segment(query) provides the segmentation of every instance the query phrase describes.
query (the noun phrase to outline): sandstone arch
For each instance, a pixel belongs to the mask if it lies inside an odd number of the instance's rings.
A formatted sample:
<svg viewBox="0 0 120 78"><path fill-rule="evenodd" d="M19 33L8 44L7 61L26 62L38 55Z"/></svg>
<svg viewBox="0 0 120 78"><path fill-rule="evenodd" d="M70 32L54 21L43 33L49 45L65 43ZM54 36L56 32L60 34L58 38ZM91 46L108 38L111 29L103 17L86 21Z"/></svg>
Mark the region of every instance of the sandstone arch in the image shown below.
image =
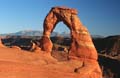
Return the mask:
<svg viewBox="0 0 120 78"><path fill-rule="evenodd" d="M70 46L69 54L70 58L78 57L85 58L93 59L97 60L97 53L92 41L89 33L86 27L83 26L78 17L77 14L78 13L76 9L67 8L63 7L53 7L50 11L46 17L44 21L44 29L43 36L41 40L41 48L42 50L47 52L51 52L52 48L52 43L50 39L50 35L55 27L57 23L59 23L61 20L70 30L72 42Z"/></svg>
<svg viewBox="0 0 120 78"><path fill-rule="evenodd" d="M50 36L57 23L59 23L61 20L70 30L70 32L72 41L70 46L69 55L70 56L68 56L70 60L78 60L82 62L83 62L83 67L75 68L74 72L78 72L80 73L80 77L82 78L83 77L81 76L86 74L85 78L87 75L88 77L86 78L101 78L102 76L102 75L99 65L97 61L98 57L97 52L93 44L92 40L88 31L86 27L84 27L77 15L77 13L78 13L76 9L74 9L63 7L53 7L50 11L46 17L44 21L44 29L43 36L41 40L41 46L40 44L41 50L42 50L49 54L51 53L53 44L52 43L50 39Z"/></svg>

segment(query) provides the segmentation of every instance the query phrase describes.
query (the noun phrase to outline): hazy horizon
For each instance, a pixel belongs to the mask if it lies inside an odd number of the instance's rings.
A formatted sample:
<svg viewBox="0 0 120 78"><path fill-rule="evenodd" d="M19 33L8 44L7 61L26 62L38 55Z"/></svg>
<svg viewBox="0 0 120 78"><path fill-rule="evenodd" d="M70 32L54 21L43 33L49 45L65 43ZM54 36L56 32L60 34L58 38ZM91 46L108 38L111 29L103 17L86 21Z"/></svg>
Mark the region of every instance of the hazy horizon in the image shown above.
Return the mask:
<svg viewBox="0 0 120 78"><path fill-rule="evenodd" d="M120 23L120 9L119 11L120 4L119 6L120 2L119 0L96 0L81 0L77 1L73 0L69 1L70 0L62 0L58 1L52 0L53 1L47 0L43 0L45 1L39 0L0 0L0 28L0 34L8 33L12 33L17 32L23 30L39 30L39 31L43 30L43 24L45 17L51 8L51 7L58 6L66 6L72 8L74 8L78 10L78 16L82 22L88 29L91 34L106 36L113 35L119 35L120 33L120 26L119 21ZM69 32L69 29L61 22L56 25L55 31L60 32Z"/></svg>

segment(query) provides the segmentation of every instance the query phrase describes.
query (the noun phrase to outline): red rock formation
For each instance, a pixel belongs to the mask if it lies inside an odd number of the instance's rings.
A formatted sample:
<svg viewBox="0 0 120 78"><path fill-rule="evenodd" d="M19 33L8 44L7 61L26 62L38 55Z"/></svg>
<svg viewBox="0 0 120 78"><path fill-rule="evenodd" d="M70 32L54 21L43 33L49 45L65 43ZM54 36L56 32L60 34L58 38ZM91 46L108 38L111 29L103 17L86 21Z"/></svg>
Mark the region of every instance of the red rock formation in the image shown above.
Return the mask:
<svg viewBox="0 0 120 78"><path fill-rule="evenodd" d="M41 48L33 42L32 41L32 46L30 51L32 51L36 53L41 53Z"/></svg>
<svg viewBox="0 0 120 78"><path fill-rule="evenodd" d="M5 47L2 42L0 37L0 47Z"/></svg>
<svg viewBox="0 0 120 78"><path fill-rule="evenodd" d="M52 47L53 45L50 39L50 37L49 37L45 35L44 35L41 40L40 47L41 47L43 51L50 52L52 51Z"/></svg>
<svg viewBox="0 0 120 78"><path fill-rule="evenodd" d="M20 50L22 49L18 46L14 46L10 47L16 49Z"/></svg>
<svg viewBox="0 0 120 78"><path fill-rule="evenodd" d="M86 27L83 26L78 17L77 14L78 13L76 9L67 8L63 7L53 7L46 17L44 21L44 31L43 36L41 42L41 49L44 51L51 53L52 49L52 43L50 39L50 35L58 22L62 21L70 30L72 42L70 47L69 54L69 59L72 60L78 60L82 62L83 62L83 66L81 67L75 68L75 70L74 71L79 73L80 77L83 78L81 77L90 78L101 78L102 74L98 64L97 59L98 57L97 52L94 46L89 33Z"/></svg>

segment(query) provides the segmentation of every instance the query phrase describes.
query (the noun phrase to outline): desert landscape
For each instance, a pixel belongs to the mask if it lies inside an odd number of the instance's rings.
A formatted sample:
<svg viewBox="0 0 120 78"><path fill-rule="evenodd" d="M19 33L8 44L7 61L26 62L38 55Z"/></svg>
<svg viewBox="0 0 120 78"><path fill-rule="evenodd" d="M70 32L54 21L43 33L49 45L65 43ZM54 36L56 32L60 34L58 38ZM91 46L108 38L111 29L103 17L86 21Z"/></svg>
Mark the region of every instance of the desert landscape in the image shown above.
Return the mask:
<svg viewBox="0 0 120 78"><path fill-rule="evenodd" d="M99 58L98 57L98 61L100 65L101 69L103 73L103 78L118 78L120 77L119 73L120 59L119 51L120 52L119 48L120 46L118 42L120 38L120 36L111 36L103 38L99 37L92 37L93 42L97 50ZM35 43L36 45L39 44L39 40L42 38L38 36L34 37L36 36L9 36L9 37L7 36L6 38L2 39L3 44L7 46L8 47L12 47L18 51L18 50L23 51L29 54L30 53L32 53L36 51L32 50L31 50L33 43L32 45L31 41ZM68 54L68 51L71 40L72 39L68 37L66 38L67 37L57 36L53 36L55 37L51 37L51 39L53 43L53 48L52 53L51 55L60 62L68 60L67 58ZM38 56L37 53L36 53L37 57L36 56L34 57L35 58L31 57L32 59L39 58L40 58L38 53ZM21 56L24 57L24 61L28 56L26 53L26 56L22 55ZM21 55L19 55L20 53L23 54L21 52L16 55L16 57L18 57ZM107 49L111 51L108 54L108 51L104 51ZM46 62L42 62L42 63L39 61L40 65L41 64ZM30 60L26 60L27 64L29 61ZM20 57L20 61L21 60L23 59ZM104 46L102 45L104 42ZM11 54L10 52L8 55ZM115 49L116 51L116 52L114 51ZM38 52L40 51L39 49ZM37 60L36 62L38 63ZM15 57L14 55L13 57ZM22 62L24 62L23 60ZM16 58L15 59L16 61Z"/></svg>
<svg viewBox="0 0 120 78"><path fill-rule="evenodd" d="M0 60L0 78L120 78L120 30L119 32L120 26L119 27L120 14L119 6L120 1L104 0L94 0L66 1L68 0L60 1L53 1L45 0L41 2L40 0L17 0L19 1L11 0L1 0L0 3Z"/></svg>
<svg viewBox="0 0 120 78"><path fill-rule="evenodd" d="M0 65L1 69L0 73L2 74L0 76L3 78L46 78L67 78L65 77L74 78L100 78L102 77L102 73L98 63L97 61L98 57L97 52L93 44L92 40L88 31L87 32L87 28L84 27L77 16L77 11L78 10L69 8L63 7L53 7L48 14L45 19L44 24L44 28L43 35L40 40L40 44L38 45L31 41L31 46L30 51L33 51L31 52L20 49L22 48L18 46L12 46L8 47L2 44L2 42L1 40L0 47L0 53L1 51L0 57L1 63ZM56 59L52 56L52 49L53 45L50 39L50 35L52 32L54 28L59 21L62 21L67 25L71 32L71 43L69 49L67 53L67 59L63 61L60 61Z"/></svg>

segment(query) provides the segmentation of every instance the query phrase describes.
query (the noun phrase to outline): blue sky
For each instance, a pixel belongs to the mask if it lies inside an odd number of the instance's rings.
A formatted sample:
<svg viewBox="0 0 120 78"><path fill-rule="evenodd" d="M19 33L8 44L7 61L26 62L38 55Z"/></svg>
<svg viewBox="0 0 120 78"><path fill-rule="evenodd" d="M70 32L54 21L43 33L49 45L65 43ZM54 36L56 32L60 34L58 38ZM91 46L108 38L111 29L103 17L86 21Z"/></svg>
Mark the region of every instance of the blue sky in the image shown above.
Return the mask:
<svg viewBox="0 0 120 78"><path fill-rule="evenodd" d="M65 6L77 9L79 13L78 15L83 24L84 25L86 26L91 34L98 35L106 36L111 35L120 35L120 0L0 0L0 34L3 33L8 33L15 32L23 30L43 30L43 22L45 17L51 8L51 7L58 6ZM60 32L69 32L68 28L62 23L58 23L55 29L55 31Z"/></svg>

